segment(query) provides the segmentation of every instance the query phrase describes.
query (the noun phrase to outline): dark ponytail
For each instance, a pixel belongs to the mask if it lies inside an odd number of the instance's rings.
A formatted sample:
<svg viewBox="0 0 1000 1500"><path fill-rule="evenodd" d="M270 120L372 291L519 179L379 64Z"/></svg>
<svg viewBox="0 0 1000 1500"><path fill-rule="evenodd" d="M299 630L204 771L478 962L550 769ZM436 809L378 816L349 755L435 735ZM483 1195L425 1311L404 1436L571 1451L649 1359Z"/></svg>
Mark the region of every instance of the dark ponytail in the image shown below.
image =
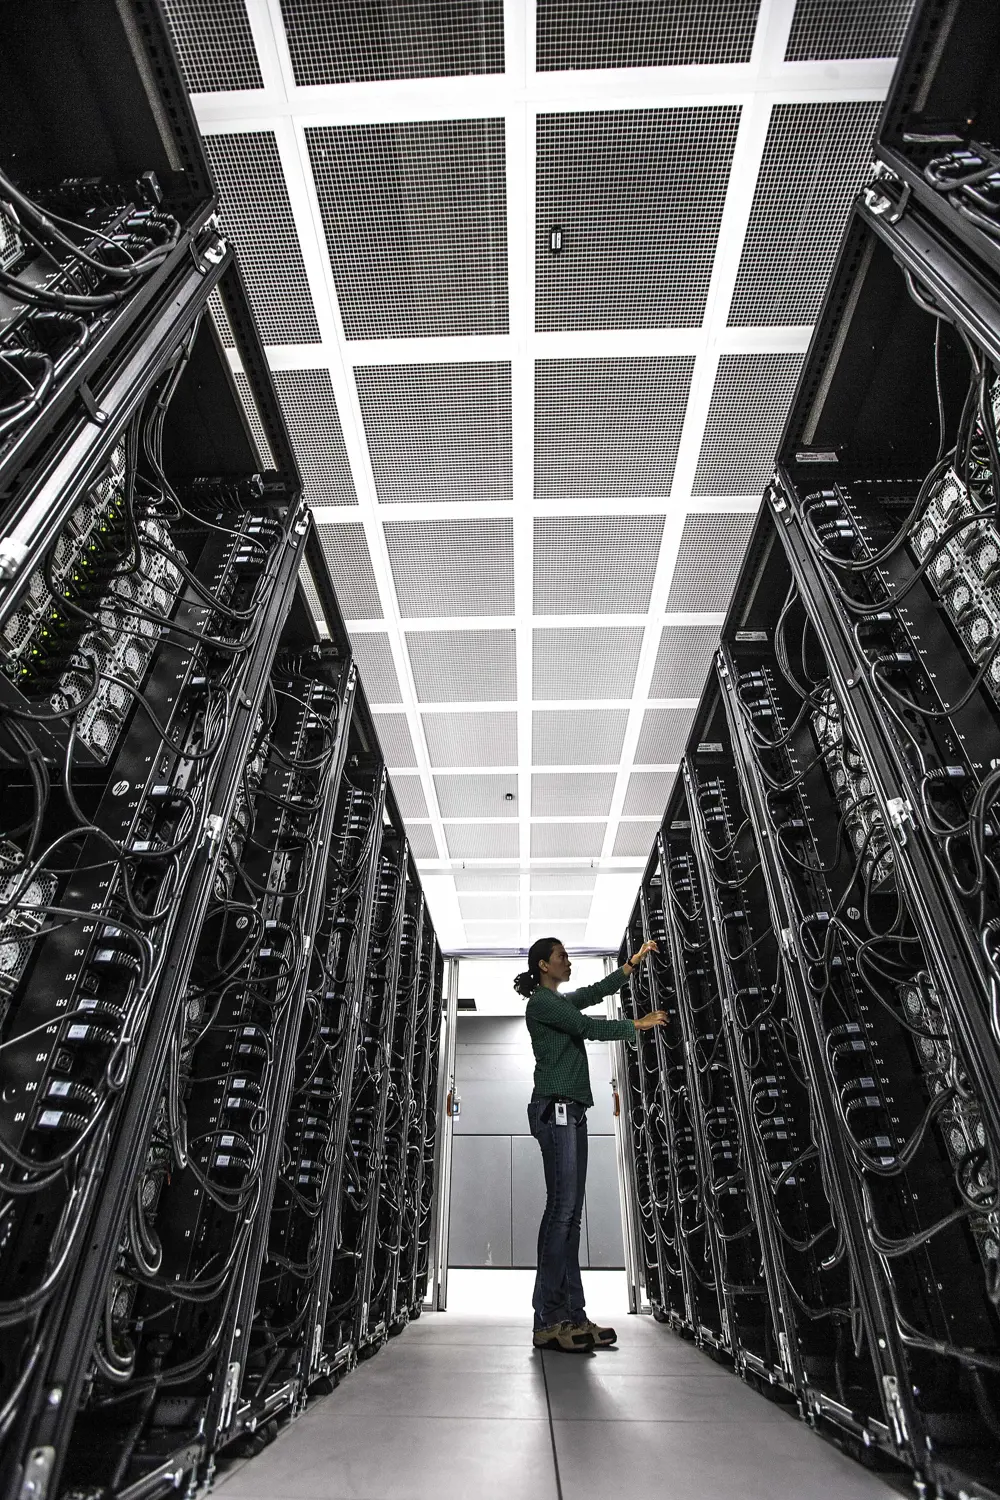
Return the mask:
<svg viewBox="0 0 1000 1500"><path fill-rule="evenodd" d="M540 963L549 960L555 947L559 945L560 939L547 937L538 939L532 944L528 952L528 970L518 974L513 981L513 987L518 994L527 999L541 983Z"/></svg>

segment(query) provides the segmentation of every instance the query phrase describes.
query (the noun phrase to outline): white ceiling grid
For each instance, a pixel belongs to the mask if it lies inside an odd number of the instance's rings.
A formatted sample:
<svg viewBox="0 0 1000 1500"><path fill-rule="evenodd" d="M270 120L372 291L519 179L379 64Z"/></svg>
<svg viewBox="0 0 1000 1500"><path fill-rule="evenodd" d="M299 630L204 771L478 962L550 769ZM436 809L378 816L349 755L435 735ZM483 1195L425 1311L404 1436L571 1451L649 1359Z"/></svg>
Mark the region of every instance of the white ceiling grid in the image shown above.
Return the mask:
<svg viewBox="0 0 1000 1500"><path fill-rule="evenodd" d="M864 173L868 143L911 0L448 0L165 0L222 192L222 216L237 244L393 778L445 949L518 948L553 926L572 943L614 949L681 752L849 202ZM548 248L553 228L564 231L561 252Z"/></svg>

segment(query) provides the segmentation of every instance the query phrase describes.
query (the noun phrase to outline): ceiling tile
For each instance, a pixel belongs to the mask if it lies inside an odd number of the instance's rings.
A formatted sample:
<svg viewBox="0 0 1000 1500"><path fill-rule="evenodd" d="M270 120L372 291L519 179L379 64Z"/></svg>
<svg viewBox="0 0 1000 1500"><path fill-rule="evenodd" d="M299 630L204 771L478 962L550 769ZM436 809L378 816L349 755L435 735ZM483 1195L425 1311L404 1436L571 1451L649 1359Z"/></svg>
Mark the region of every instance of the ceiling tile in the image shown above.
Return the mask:
<svg viewBox="0 0 1000 1500"><path fill-rule="evenodd" d="M563 920L586 921L590 914L592 897L589 893L577 894L542 893L537 895L532 895L530 901L530 915L533 920Z"/></svg>
<svg viewBox="0 0 1000 1500"><path fill-rule="evenodd" d="M662 708L649 708L645 712L635 755L635 764L676 765L681 760L694 716L694 709Z"/></svg>
<svg viewBox="0 0 1000 1500"><path fill-rule="evenodd" d="M437 843L430 823L409 822L406 826L406 833L414 858L418 860L435 860L439 858Z"/></svg>
<svg viewBox="0 0 1000 1500"><path fill-rule="evenodd" d="M417 764L406 716L404 712L373 712L373 719L387 768L415 768Z"/></svg>
<svg viewBox="0 0 1000 1500"><path fill-rule="evenodd" d="M453 875L457 892L504 893L517 893L520 885L520 877L517 870L508 871L492 870L456 870Z"/></svg>
<svg viewBox="0 0 1000 1500"><path fill-rule="evenodd" d="M504 72L503 0L382 0L373 5L370 0L279 0L296 84L300 87L372 81Z"/></svg>
<svg viewBox="0 0 1000 1500"><path fill-rule="evenodd" d="M585 943L587 928L587 924L583 922L568 922L564 921L559 924L559 931L556 935L551 932L551 924L535 923L529 927L529 943L541 937L556 936L572 951L574 947L582 947Z"/></svg>
<svg viewBox="0 0 1000 1500"><path fill-rule="evenodd" d="M517 855L519 846L519 830L516 823L490 823L483 822L475 824L445 823L444 827L450 858L503 858Z"/></svg>
<svg viewBox="0 0 1000 1500"><path fill-rule="evenodd" d="M499 702L516 700L516 667L515 634L513 629L486 630L440 630L407 632L406 639L418 701L425 703L469 702L482 701Z"/></svg>
<svg viewBox="0 0 1000 1500"><path fill-rule="evenodd" d="M384 618L363 524L358 521L339 524L318 524L317 531L324 557L330 570L340 609L346 621L378 619Z"/></svg>
<svg viewBox="0 0 1000 1500"><path fill-rule="evenodd" d="M572 627L568 628L536 628L533 633L533 697L537 700L582 699L628 699L632 693L644 633L642 627Z"/></svg>
<svg viewBox="0 0 1000 1500"><path fill-rule="evenodd" d="M391 779L392 788L401 814L408 824L411 819L428 819L428 813L426 802L419 776L412 775L394 774Z"/></svg>
<svg viewBox="0 0 1000 1500"><path fill-rule="evenodd" d="M596 857L600 855L606 828L606 821L589 823L565 822L531 824L531 856L544 858L577 857Z"/></svg>
<svg viewBox="0 0 1000 1500"><path fill-rule="evenodd" d="M570 891L581 892L592 892L596 884L596 872L586 868L561 867L547 870L542 868L533 867L530 874L530 889L533 895L537 892L565 893Z"/></svg>
<svg viewBox="0 0 1000 1500"><path fill-rule="evenodd" d="M636 771L630 777L623 810L624 815L652 814L658 819L662 817L677 773L672 771L668 772L640 772Z"/></svg>
<svg viewBox="0 0 1000 1500"><path fill-rule="evenodd" d="M881 105L876 101L836 101L819 103L776 104L773 109L728 321L731 326L767 326L811 323L816 319L853 200L870 170L873 136Z"/></svg>
<svg viewBox="0 0 1000 1500"><path fill-rule="evenodd" d="M751 514L693 513L686 518L675 563L667 604L667 612L723 612L728 606L755 519Z"/></svg>
<svg viewBox="0 0 1000 1500"><path fill-rule="evenodd" d="M505 149L503 119L479 118L305 128L305 134L346 338L367 339L507 333L508 325Z"/></svg>
<svg viewBox="0 0 1000 1500"><path fill-rule="evenodd" d="M534 608L536 614L643 614L648 609L664 522L664 517L633 515L585 516L536 517L534 528Z"/></svg>
<svg viewBox="0 0 1000 1500"><path fill-rule="evenodd" d="M382 632L362 632L351 636L352 649L369 704L398 703L402 701L398 679L387 634Z"/></svg>
<svg viewBox="0 0 1000 1500"><path fill-rule="evenodd" d="M512 493L511 371L509 363L459 362L450 364L373 365L356 367L355 375L379 502L384 504L447 501L511 501Z"/></svg>
<svg viewBox="0 0 1000 1500"><path fill-rule="evenodd" d="M632 822L626 821L620 822L612 854L616 857L634 857L646 859L651 849L659 826L658 820L643 820Z"/></svg>
<svg viewBox="0 0 1000 1500"><path fill-rule="evenodd" d="M535 765L616 765L620 757L628 716L627 709L596 709L553 711L536 709L533 713L533 735L532 758Z"/></svg>
<svg viewBox="0 0 1000 1500"><path fill-rule="evenodd" d="M740 114L736 105L669 109L599 110L537 115L536 226L536 325L539 330L696 327L702 323ZM562 251L553 255L549 237L554 226L562 230Z"/></svg>
<svg viewBox="0 0 1000 1500"><path fill-rule="evenodd" d="M431 765L437 767L517 766L516 711L499 710L432 714L423 714L423 724Z"/></svg>
<svg viewBox="0 0 1000 1500"><path fill-rule="evenodd" d="M263 85L244 0L165 0L166 17L187 87L190 93L261 89Z"/></svg>
<svg viewBox="0 0 1000 1500"><path fill-rule="evenodd" d="M357 505L357 499L329 373L324 370L275 370L272 377L288 425L292 443L302 476L304 497L312 505Z"/></svg>
<svg viewBox="0 0 1000 1500"><path fill-rule="evenodd" d="M520 928L517 922L466 922L466 935L467 945L471 948L489 948L520 949L519 935Z"/></svg>
<svg viewBox="0 0 1000 1500"><path fill-rule="evenodd" d="M518 812L516 772L491 774L439 774L433 777L442 818L501 817L516 819ZM513 792L513 800L507 803L506 795Z"/></svg>
<svg viewBox="0 0 1000 1500"><path fill-rule="evenodd" d="M517 894L505 895L483 892L459 896L459 907L463 918L467 921L515 921L519 918L520 903Z"/></svg>
<svg viewBox="0 0 1000 1500"><path fill-rule="evenodd" d="M649 698L700 698L719 639L719 628L715 626L665 626L661 635L649 691ZM725 540L720 550L725 561ZM680 585L675 565L674 581Z"/></svg>
<svg viewBox="0 0 1000 1500"><path fill-rule="evenodd" d="M754 353L750 354L725 354L720 357L692 491L694 495L734 495L759 496L773 471L774 459L804 358L800 353Z"/></svg>
<svg viewBox="0 0 1000 1500"><path fill-rule="evenodd" d="M538 360L535 366L535 496L548 498L669 497L694 363L693 356Z"/></svg>
<svg viewBox="0 0 1000 1500"><path fill-rule="evenodd" d="M206 153L220 192L220 215L223 226L237 248L237 258L247 283L248 293L265 343L317 343L320 335L274 133L268 130L229 133L208 133L203 137Z"/></svg>
<svg viewBox="0 0 1000 1500"><path fill-rule="evenodd" d="M537 71L633 68L746 63L751 57L759 0L631 0L627 3L608 4L608 0L537 0Z"/></svg>
<svg viewBox="0 0 1000 1500"><path fill-rule="evenodd" d="M609 813L615 786L616 772L572 772L536 773L532 777L531 812L533 816L582 816L595 815L605 818Z"/></svg>
<svg viewBox="0 0 1000 1500"><path fill-rule="evenodd" d="M894 58L899 50L915 0L798 0L793 18L785 54L786 61Z"/></svg>
<svg viewBox="0 0 1000 1500"><path fill-rule="evenodd" d="M384 530L401 614L404 619L484 615L502 616L514 614L513 523L509 517L453 519L385 523Z"/></svg>

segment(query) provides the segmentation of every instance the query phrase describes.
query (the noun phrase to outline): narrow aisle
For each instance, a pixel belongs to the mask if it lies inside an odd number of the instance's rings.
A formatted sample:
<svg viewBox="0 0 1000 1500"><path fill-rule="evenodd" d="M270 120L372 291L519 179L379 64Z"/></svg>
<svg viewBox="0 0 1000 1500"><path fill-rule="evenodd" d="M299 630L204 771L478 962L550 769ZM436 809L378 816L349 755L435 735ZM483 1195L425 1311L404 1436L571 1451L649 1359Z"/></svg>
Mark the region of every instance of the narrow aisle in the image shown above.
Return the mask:
<svg viewBox="0 0 1000 1500"><path fill-rule="evenodd" d="M372 1360L359 1367L332 1395L318 1401L265 1451L221 1480L225 1500L505 1500L607 1500L609 1494L636 1500L772 1500L889 1500L894 1491L721 1368L648 1318L616 1316L621 1347L587 1356L539 1354L530 1348L529 1322L504 1310L492 1315L469 1311L426 1314Z"/></svg>

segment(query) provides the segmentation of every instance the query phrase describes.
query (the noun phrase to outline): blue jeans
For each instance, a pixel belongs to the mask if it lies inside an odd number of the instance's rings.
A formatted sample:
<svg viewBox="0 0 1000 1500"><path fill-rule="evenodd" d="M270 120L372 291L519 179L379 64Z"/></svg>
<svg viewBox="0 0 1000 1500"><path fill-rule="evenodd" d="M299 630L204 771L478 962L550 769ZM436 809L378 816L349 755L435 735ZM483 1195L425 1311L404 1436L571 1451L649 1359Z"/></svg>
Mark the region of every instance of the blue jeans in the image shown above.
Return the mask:
<svg viewBox="0 0 1000 1500"><path fill-rule="evenodd" d="M588 1140L586 1107L573 1101L567 1104L567 1125L556 1125L552 1099L533 1099L528 1106L529 1128L542 1151L547 1197L538 1237L536 1277L533 1296L534 1325L537 1330L567 1320L577 1324L585 1320L584 1293L579 1264L579 1247L588 1158Z"/></svg>

